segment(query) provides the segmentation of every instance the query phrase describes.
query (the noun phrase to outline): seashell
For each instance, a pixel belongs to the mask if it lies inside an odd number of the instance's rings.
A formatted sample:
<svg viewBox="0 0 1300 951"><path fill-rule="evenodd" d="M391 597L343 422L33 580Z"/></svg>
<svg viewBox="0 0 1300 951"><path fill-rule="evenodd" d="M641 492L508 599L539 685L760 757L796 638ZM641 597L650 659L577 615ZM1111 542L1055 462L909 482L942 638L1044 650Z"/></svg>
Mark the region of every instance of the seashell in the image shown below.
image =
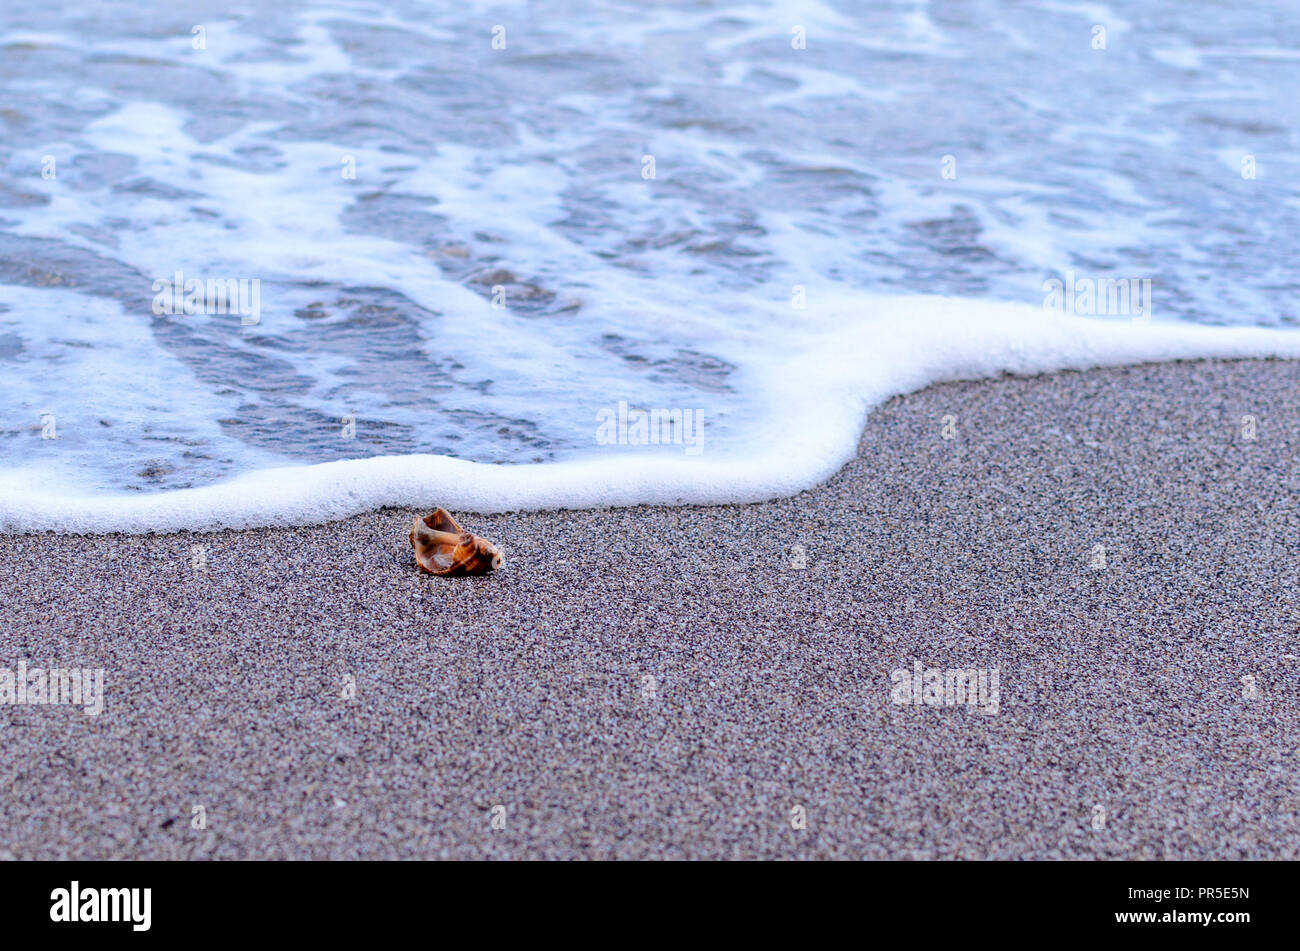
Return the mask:
<svg viewBox="0 0 1300 951"><path fill-rule="evenodd" d="M418 567L427 573L444 576L480 575L501 567L504 560L501 551L489 541L462 529L444 509L438 508L431 515L415 519L409 535Z"/></svg>

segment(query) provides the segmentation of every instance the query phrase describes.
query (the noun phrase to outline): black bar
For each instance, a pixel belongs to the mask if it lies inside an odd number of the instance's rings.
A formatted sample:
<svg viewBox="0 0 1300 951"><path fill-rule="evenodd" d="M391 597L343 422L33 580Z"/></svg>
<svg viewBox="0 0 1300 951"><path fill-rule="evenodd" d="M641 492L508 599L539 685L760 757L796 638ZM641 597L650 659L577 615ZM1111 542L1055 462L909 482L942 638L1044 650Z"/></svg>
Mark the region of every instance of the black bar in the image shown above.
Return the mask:
<svg viewBox="0 0 1300 951"><path fill-rule="evenodd" d="M763 929L765 920L799 922L819 930L836 921L862 937L898 927L950 941L960 936L1169 938L1175 941L1255 939L1286 927L1292 917L1284 909L1294 871L1286 864L1240 863L779 863L731 863L724 869L702 867L703 863L637 864L597 869L587 865L542 869L533 864L449 863L41 863L0 865L0 912L7 937L93 937L110 933L133 937L282 937L336 941L352 933L361 938L425 927L520 925L555 934L587 930L608 916L651 934L670 919L701 916L723 929ZM127 912L118 922L51 921L59 889L70 892L74 880L84 903L88 890L149 888L149 929L137 931ZM1118 919L1120 915L1153 915L1150 921ZM125 909L142 910L142 899Z"/></svg>

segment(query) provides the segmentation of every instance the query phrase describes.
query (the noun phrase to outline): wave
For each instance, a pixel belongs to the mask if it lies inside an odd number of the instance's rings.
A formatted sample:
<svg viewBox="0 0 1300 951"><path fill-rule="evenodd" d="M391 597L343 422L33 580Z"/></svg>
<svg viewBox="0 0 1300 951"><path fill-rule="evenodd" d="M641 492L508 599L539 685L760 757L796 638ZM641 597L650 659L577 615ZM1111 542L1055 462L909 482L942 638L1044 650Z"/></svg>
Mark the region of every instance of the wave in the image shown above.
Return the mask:
<svg viewBox="0 0 1300 951"><path fill-rule="evenodd" d="M854 457L867 413L890 398L942 382L1197 358L1300 358L1300 333L1252 327L1213 327L1066 316L1027 305L950 298L847 295L819 303L826 327L805 328L747 368L760 420L723 448L691 456L594 448L585 458L550 463L507 465L476 463L441 455L392 455L311 465L260 469L217 484L151 494L79 495L50 489L32 472L0 474L0 532L156 533L317 524L384 507L446 507L463 513L666 504L745 503L792 495L823 482Z"/></svg>

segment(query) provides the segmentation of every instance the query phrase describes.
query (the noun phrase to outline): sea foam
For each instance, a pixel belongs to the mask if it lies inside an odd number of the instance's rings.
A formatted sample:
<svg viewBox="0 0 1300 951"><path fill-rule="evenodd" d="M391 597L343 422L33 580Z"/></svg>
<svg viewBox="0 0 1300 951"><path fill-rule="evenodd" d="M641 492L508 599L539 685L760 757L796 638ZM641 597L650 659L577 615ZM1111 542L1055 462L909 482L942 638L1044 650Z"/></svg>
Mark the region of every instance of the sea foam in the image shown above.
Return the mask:
<svg viewBox="0 0 1300 951"><path fill-rule="evenodd" d="M723 449L698 456L601 452L599 446L581 457L556 463L495 465L429 454L372 457L313 465L260 469L217 484L151 494L76 495L60 492L29 471L0 475L0 530L145 533L317 524L385 506L424 507L440 505L462 513L655 504L743 503L791 495L826 480L854 455L867 413L889 398L941 382L1195 358L1300 358L1300 333L1259 328L1105 320L1063 316L1025 305L948 298L847 295L820 303L827 327L791 335L789 346L753 360L745 375L758 411L750 428Z"/></svg>

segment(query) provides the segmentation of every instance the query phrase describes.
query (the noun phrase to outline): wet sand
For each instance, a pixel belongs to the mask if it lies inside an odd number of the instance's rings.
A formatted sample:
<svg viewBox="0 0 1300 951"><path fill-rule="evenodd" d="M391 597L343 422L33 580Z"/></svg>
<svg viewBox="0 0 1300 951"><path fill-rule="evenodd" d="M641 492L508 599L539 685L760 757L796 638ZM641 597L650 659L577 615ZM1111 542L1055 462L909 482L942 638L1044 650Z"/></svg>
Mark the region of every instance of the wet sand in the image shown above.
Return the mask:
<svg viewBox="0 0 1300 951"><path fill-rule="evenodd" d="M141 537L0 536L0 666L104 668L104 712L49 705L0 705L0 858L1295 858L1300 852L1300 608L1300 365L1279 361L1181 363L938 386L892 401L871 415L856 459L827 484L790 499L747 505L457 517L506 550L505 570L487 578L448 581L416 572L405 535L413 512L387 510L320 527ZM911 671L997 670L998 703L897 703L895 670Z"/></svg>

